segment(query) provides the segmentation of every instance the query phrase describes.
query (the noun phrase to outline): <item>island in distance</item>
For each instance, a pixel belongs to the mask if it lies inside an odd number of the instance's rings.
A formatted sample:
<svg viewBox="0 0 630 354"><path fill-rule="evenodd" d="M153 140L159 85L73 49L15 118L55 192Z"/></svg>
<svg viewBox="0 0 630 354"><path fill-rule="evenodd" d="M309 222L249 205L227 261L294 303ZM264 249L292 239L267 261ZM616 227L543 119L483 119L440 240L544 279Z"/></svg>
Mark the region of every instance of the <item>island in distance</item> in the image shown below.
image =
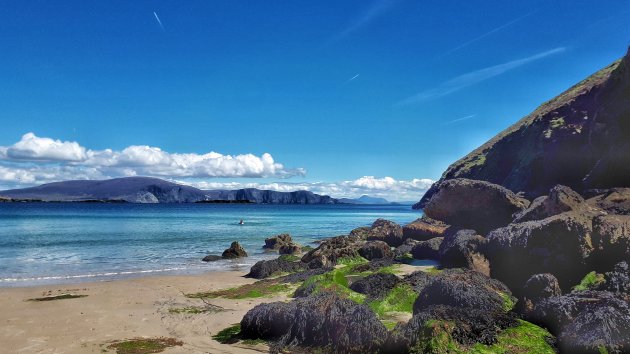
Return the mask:
<svg viewBox="0 0 630 354"><path fill-rule="evenodd" d="M28 188L0 191L0 201L10 202L15 201L72 202L115 202L138 203L246 203L269 204L393 204L384 199L364 196L357 199L338 199L304 190L289 192L282 192L252 188L233 190L202 190L191 186L183 185L151 177L125 177L105 180L79 180L56 182Z"/></svg>

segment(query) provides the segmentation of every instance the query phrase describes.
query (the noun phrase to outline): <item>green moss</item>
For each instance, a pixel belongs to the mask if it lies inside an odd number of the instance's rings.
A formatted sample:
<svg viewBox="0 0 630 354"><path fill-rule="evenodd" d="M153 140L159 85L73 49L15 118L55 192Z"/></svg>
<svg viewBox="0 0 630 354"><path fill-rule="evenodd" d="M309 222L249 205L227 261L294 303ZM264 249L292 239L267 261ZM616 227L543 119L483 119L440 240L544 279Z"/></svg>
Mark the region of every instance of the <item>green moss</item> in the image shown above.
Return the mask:
<svg viewBox="0 0 630 354"><path fill-rule="evenodd" d="M355 292L348 288L348 282L346 277L346 273L349 267L343 267L345 268L335 269L329 272L320 275L312 276L303 283L298 290L310 287L314 285L313 293L318 293L322 291L329 291L334 292L341 296L349 299L358 303L363 303L365 300L365 295Z"/></svg>
<svg viewBox="0 0 630 354"><path fill-rule="evenodd" d="M50 296L28 299L27 301L41 302L59 300L68 299L83 298L89 296L87 295L67 294L61 294L63 295Z"/></svg>
<svg viewBox="0 0 630 354"><path fill-rule="evenodd" d="M386 327L386 329L391 331L392 330L394 329L398 322L397 321L387 320L381 320L382 324Z"/></svg>
<svg viewBox="0 0 630 354"><path fill-rule="evenodd" d="M503 301L503 307L506 312L508 312L512 310L514 308L515 304L513 297L506 293L501 292L498 294L502 297Z"/></svg>
<svg viewBox="0 0 630 354"><path fill-rule="evenodd" d="M213 339L222 344L232 344L238 342L240 338L240 323L237 324L234 324L220 331L216 334L212 336L212 340Z"/></svg>
<svg viewBox="0 0 630 354"><path fill-rule="evenodd" d="M475 354L498 353L513 353L552 354L556 352L545 339L552 335L546 330L531 323L519 319L519 325L515 327L509 328L500 333L495 344L489 346L478 344L470 348L469 352Z"/></svg>
<svg viewBox="0 0 630 354"><path fill-rule="evenodd" d="M168 311L169 313L174 314L193 314L214 313L222 311L224 310L220 307L200 306L186 306L188 307L170 308Z"/></svg>
<svg viewBox="0 0 630 354"><path fill-rule="evenodd" d="M239 287L215 291L186 294L186 297L191 298L216 298L220 297L224 298L233 299L258 298L263 297L270 297L281 293L290 291L292 287L289 284L279 283L273 280L264 280L251 284L247 284Z"/></svg>
<svg viewBox="0 0 630 354"><path fill-rule="evenodd" d="M556 129L565 125L565 122L564 117L558 117L560 118L555 118L549 121L549 128L552 129Z"/></svg>
<svg viewBox="0 0 630 354"><path fill-rule="evenodd" d="M368 260L362 257L358 256L354 257L347 257L341 258L337 260L337 265L348 266L352 266L366 263L370 262Z"/></svg>
<svg viewBox="0 0 630 354"><path fill-rule="evenodd" d="M453 323L445 321L431 320L426 322L422 330L420 337L415 345L411 348L410 352L415 354L426 353L450 353L457 354L465 352L452 337L451 334L455 327Z"/></svg>
<svg viewBox="0 0 630 354"><path fill-rule="evenodd" d="M159 337L161 338L137 338L129 340L116 342L106 347L109 349L115 350L117 354L138 354L159 353L170 347L178 346L182 346L183 343L173 338Z"/></svg>
<svg viewBox="0 0 630 354"><path fill-rule="evenodd" d="M573 291L582 291L592 289L596 287L606 280L604 280L604 275L592 271L583 278L580 283L572 288Z"/></svg>
<svg viewBox="0 0 630 354"><path fill-rule="evenodd" d="M402 312L413 313L413 305L419 295L407 284L400 284L393 289L381 300L372 301L367 305L380 317L389 312Z"/></svg>
<svg viewBox="0 0 630 354"><path fill-rule="evenodd" d="M609 354L608 350L603 346L599 346L598 348L598 352L601 354Z"/></svg>
<svg viewBox="0 0 630 354"><path fill-rule="evenodd" d="M301 247L302 252L306 252L305 253L310 251L314 249L313 247L309 245L306 245Z"/></svg>
<svg viewBox="0 0 630 354"><path fill-rule="evenodd" d="M302 258L296 255L282 255L278 258L280 259L289 262L295 262L300 260Z"/></svg>
<svg viewBox="0 0 630 354"><path fill-rule="evenodd" d="M443 270L436 267L426 268L425 272L431 275L437 275L443 272Z"/></svg>

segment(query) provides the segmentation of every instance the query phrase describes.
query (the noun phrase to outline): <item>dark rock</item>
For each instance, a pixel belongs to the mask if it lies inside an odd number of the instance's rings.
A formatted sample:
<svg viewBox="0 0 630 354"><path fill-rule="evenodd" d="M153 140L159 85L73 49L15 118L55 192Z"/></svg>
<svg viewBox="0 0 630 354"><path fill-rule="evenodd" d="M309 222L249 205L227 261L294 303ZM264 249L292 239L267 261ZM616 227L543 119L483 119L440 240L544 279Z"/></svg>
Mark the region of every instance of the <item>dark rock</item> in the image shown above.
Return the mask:
<svg viewBox="0 0 630 354"><path fill-rule="evenodd" d="M443 237L437 237L426 241L422 241L415 245L411 252L413 257L416 259L424 259L439 260L439 252L440 246L443 241Z"/></svg>
<svg viewBox="0 0 630 354"><path fill-rule="evenodd" d="M396 259L403 259L408 256L412 254L412 249L420 242L412 239L406 239L403 243L403 244L395 248L393 252L393 257Z"/></svg>
<svg viewBox="0 0 630 354"><path fill-rule="evenodd" d="M594 260L594 264L598 265L598 270L609 269L615 264L624 260L630 260L630 215L607 215L596 217L593 221L593 232L592 239L595 250Z"/></svg>
<svg viewBox="0 0 630 354"><path fill-rule="evenodd" d="M390 246L386 243L382 241L369 241L359 248L358 253L364 258L370 260L382 258L393 258L393 253L391 250Z"/></svg>
<svg viewBox="0 0 630 354"><path fill-rule="evenodd" d="M383 298L395 287L402 282L396 275L388 273L375 273L367 276L354 282L350 285L350 289L359 293L367 295L369 300L379 299Z"/></svg>
<svg viewBox="0 0 630 354"><path fill-rule="evenodd" d="M424 288L430 281L434 277L423 271L415 271L415 272L405 275L402 280L405 283L409 285L418 293L424 289Z"/></svg>
<svg viewBox="0 0 630 354"><path fill-rule="evenodd" d="M380 240L385 242L389 245L393 247L397 247L403 244L403 234L401 226L391 221L382 219L377 219L372 225L370 232L367 238L368 241Z"/></svg>
<svg viewBox="0 0 630 354"><path fill-rule="evenodd" d="M216 255L206 255L202 260L202 261L207 262L212 262L217 261L223 259L223 257Z"/></svg>
<svg viewBox="0 0 630 354"><path fill-rule="evenodd" d="M617 297L612 293L603 291L583 291L567 294L562 296L543 299L535 308L530 320L548 328L557 335L561 352L573 353L600 352L600 348L606 348L609 353L624 353L630 351L630 307L628 303Z"/></svg>
<svg viewBox="0 0 630 354"><path fill-rule="evenodd" d="M488 235L485 250L486 257L490 260L492 277L503 281L511 287L517 289L523 285L533 274L544 273L551 273L555 275L563 289L567 289L581 280L581 276L589 271L587 261L593 249L591 240L593 215L581 212L562 213L540 221L532 221L513 224L493 231Z"/></svg>
<svg viewBox="0 0 630 354"><path fill-rule="evenodd" d="M479 309L438 305L429 307L420 312L416 313L408 323L398 327L393 331L387 343L385 353L408 353L412 352L435 353L435 348L431 348L429 343L435 338L443 338L447 336L466 347L478 343L486 345L491 345L497 342L497 335L503 330L517 325L518 321L513 313L497 312L491 312Z"/></svg>
<svg viewBox="0 0 630 354"><path fill-rule="evenodd" d="M483 236L478 235L474 230L450 230L445 233L444 239L439 248L439 258L441 266L448 268L467 268L489 276L490 274L490 266L488 261L482 253L482 248L485 244L486 240Z"/></svg>
<svg viewBox="0 0 630 354"><path fill-rule="evenodd" d="M355 237L343 236L337 236L323 241L317 248L310 251L302 257L302 262L308 263L310 268L316 268L334 266L337 262L338 259L346 257L355 257L359 256L358 251L362 244L362 242Z"/></svg>
<svg viewBox="0 0 630 354"><path fill-rule="evenodd" d="M279 254L284 255L297 255L302 253L302 247L296 244L286 244L279 247Z"/></svg>
<svg viewBox="0 0 630 354"><path fill-rule="evenodd" d="M300 271L290 274L276 278L277 282L282 283L297 283L302 282L310 278L310 277L323 274L332 270L332 268L319 268L315 269L311 269Z"/></svg>
<svg viewBox="0 0 630 354"><path fill-rule="evenodd" d="M535 199L528 208L516 214L514 218L513 222L522 222L534 220L540 220L565 212L579 209L584 204L584 198L576 192L568 187L560 185L555 185L549 192L549 196L542 196Z"/></svg>
<svg viewBox="0 0 630 354"><path fill-rule="evenodd" d="M601 191L587 201L588 204L602 209L611 214L626 215L630 215L630 188L612 188L612 189Z"/></svg>
<svg viewBox="0 0 630 354"><path fill-rule="evenodd" d="M472 271L465 272L440 274L433 277L430 281L420 292L419 296L414 304L414 314L420 313L431 306L438 305L442 305L468 309L474 309L486 311L491 313L496 312L507 312L505 295L510 298L511 294L505 286L492 279L486 277L479 273ZM496 290L497 285L502 290L503 296ZM475 273L475 276L469 273Z"/></svg>
<svg viewBox="0 0 630 354"><path fill-rule="evenodd" d="M526 282L522 292L522 299L518 303L520 311L527 314L531 312L536 304L542 300L550 297L559 296L562 294L558 281L552 274L546 273L542 274L535 274Z"/></svg>
<svg viewBox="0 0 630 354"><path fill-rule="evenodd" d="M443 182L437 191L424 208L424 213L429 217L442 221L459 228L467 228L476 230L483 235L493 229L507 225L512 221L512 215L523 210L529 205L529 201L519 197L509 190L501 186L488 182L458 178Z"/></svg>
<svg viewBox="0 0 630 354"><path fill-rule="evenodd" d="M230 259L246 257L248 256L246 252L242 247L237 241L234 241L229 248L224 251L221 258Z"/></svg>
<svg viewBox="0 0 630 354"><path fill-rule="evenodd" d="M630 301L630 271L629 267L628 262L624 261L617 264L611 272L606 272L604 276L605 282L598 287L598 290L610 291L611 292L624 294Z"/></svg>
<svg viewBox="0 0 630 354"><path fill-rule="evenodd" d="M285 245L289 245L293 244L293 242L292 237L288 234L279 234L265 239L265 244L262 248L274 250L279 250L281 246Z"/></svg>
<svg viewBox="0 0 630 354"><path fill-rule="evenodd" d="M263 279L275 275L282 273L290 273L295 272L307 269L307 264L300 262L288 261L281 257L271 260L263 260L259 261L252 266L249 273L245 277L257 279Z"/></svg>
<svg viewBox="0 0 630 354"><path fill-rule="evenodd" d="M436 220L430 218L426 216L421 217L413 222L403 226L403 239L412 239L420 241L424 241L438 237L442 237L444 233L449 226L443 222Z"/></svg>
<svg viewBox="0 0 630 354"><path fill-rule="evenodd" d="M244 338L255 339L261 339L272 341L272 350L280 350L284 348L326 348L326 352L335 353L375 353L380 350L387 336L387 330L370 309L362 305L357 304L350 300L341 298L335 294L325 292L314 296L301 298L288 303L280 302L261 304L248 311L241 321L241 333Z"/></svg>
<svg viewBox="0 0 630 354"><path fill-rule="evenodd" d="M354 237L361 240L366 240L370 235L371 227L364 226L366 227L359 227L354 229L350 232L349 236Z"/></svg>

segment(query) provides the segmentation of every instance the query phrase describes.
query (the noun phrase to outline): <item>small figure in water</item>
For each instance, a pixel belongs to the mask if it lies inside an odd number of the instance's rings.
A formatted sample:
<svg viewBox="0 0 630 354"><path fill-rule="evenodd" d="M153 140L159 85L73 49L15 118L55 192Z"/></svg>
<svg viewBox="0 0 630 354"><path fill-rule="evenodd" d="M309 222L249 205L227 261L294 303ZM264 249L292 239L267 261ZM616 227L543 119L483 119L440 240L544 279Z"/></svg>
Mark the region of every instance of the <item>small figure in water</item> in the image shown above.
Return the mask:
<svg viewBox="0 0 630 354"><path fill-rule="evenodd" d="M239 223L239 225L244 225L244 221L241 219Z"/></svg>

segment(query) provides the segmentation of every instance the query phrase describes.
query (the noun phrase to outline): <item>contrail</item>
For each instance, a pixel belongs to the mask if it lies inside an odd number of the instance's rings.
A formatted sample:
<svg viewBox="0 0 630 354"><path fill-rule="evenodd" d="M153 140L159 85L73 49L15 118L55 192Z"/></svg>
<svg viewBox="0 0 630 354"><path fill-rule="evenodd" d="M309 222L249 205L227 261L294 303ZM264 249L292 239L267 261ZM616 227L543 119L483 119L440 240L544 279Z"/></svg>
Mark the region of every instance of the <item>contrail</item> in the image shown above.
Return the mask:
<svg viewBox="0 0 630 354"><path fill-rule="evenodd" d="M471 115L470 115L445 122L444 125L447 125L455 123L461 121L467 120L473 118L477 116L477 114L473 114Z"/></svg>
<svg viewBox="0 0 630 354"><path fill-rule="evenodd" d="M445 52L436 58L441 58L449 55L463 48L488 36L514 24L538 12L539 11L533 11L510 21L493 29L470 40L456 47Z"/></svg>
<svg viewBox="0 0 630 354"><path fill-rule="evenodd" d="M348 83L352 81L360 76L360 74L357 74L351 78L350 79L345 82Z"/></svg>
<svg viewBox="0 0 630 354"><path fill-rule="evenodd" d="M159 25L162 30L165 31L165 29L159 17L155 11L153 13L155 18Z"/></svg>

